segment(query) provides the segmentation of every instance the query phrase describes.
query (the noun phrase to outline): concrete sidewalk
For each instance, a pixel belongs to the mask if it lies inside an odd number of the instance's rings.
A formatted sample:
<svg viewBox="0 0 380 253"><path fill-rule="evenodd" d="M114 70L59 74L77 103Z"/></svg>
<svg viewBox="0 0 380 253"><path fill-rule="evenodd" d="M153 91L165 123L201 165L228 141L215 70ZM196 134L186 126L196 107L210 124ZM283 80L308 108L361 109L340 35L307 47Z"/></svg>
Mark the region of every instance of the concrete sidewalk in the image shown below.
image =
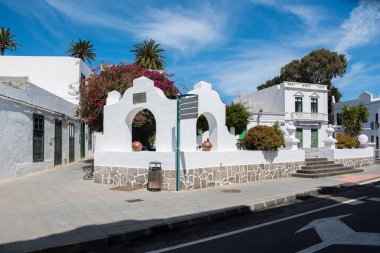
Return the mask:
<svg viewBox="0 0 380 253"><path fill-rule="evenodd" d="M365 167L362 173L317 179L290 178L252 182L198 190L175 192L150 192L145 189L130 191L119 191L109 190L113 186L97 184L82 179L84 173L82 168L87 165L86 160L41 172L6 182L0 183L0 252L58 251L69 252L88 249L112 242L127 240L168 229L200 223L219 218L260 209L294 201L297 195L317 194L318 189L350 183L354 183L380 177L380 166Z"/></svg>

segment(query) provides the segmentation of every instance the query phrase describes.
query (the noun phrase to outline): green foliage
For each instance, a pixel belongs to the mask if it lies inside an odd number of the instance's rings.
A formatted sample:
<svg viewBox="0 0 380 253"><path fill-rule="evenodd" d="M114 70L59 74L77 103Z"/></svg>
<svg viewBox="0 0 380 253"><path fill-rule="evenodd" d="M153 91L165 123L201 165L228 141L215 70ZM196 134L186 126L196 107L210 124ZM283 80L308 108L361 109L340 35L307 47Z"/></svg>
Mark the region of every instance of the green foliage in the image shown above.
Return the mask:
<svg viewBox="0 0 380 253"><path fill-rule="evenodd" d="M339 149L346 148L351 148L356 147L358 146L358 142L353 138L348 135L344 134L339 134L336 136L336 140L339 141L336 143L336 147Z"/></svg>
<svg viewBox="0 0 380 253"><path fill-rule="evenodd" d="M96 54L93 52L95 51L94 46L89 39L88 41L80 39L79 39L78 41L72 41L71 43L71 47L65 52L69 54L69 56L79 58L83 60L85 63L86 59L90 64L91 60L95 60Z"/></svg>
<svg viewBox="0 0 380 253"><path fill-rule="evenodd" d="M149 136L149 140L148 138L150 144L154 144L156 140L156 133L152 134L154 135Z"/></svg>
<svg viewBox="0 0 380 253"><path fill-rule="evenodd" d="M314 83L326 85L329 91L328 106L328 111L330 115L332 111L332 101L331 96L335 96L336 102L338 102L342 96L338 89L332 85L332 79L336 77L342 77L346 71L347 63L346 57L342 54L324 49L319 49L311 52L300 60L297 59L292 61L281 68L280 76L277 76L256 88L259 90L287 81L310 83Z"/></svg>
<svg viewBox="0 0 380 253"><path fill-rule="evenodd" d="M257 87L258 90L278 84L284 81L290 81L310 83L315 83L327 85L330 90L332 86L332 79L336 77L342 77L346 71L347 63L346 57L344 55L324 49L319 49L311 52L300 60L293 60L280 69L280 76L277 76L263 84Z"/></svg>
<svg viewBox="0 0 380 253"><path fill-rule="evenodd" d="M351 137L355 138L361 133L362 129L362 122L367 120L370 114L368 109L367 109L362 103L355 106L350 107L346 106L346 105L342 107L342 124L345 128L344 133L345 131L345 134Z"/></svg>
<svg viewBox="0 0 380 253"><path fill-rule="evenodd" d="M205 132L209 130L209 127L208 122L206 118L202 113L198 118L197 121L196 125L196 129L197 131L200 130L203 132ZM198 131L197 134L198 136Z"/></svg>
<svg viewBox="0 0 380 253"><path fill-rule="evenodd" d="M5 29L3 26L0 31L0 45L1 55L4 56L5 50L15 51L17 46L21 46L16 42L16 40L11 39L16 36L15 34L11 34L10 32L10 28Z"/></svg>
<svg viewBox="0 0 380 253"><path fill-rule="evenodd" d="M275 85L280 83L283 82L282 78L279 76L275 76L274 78L266 81L267 82L263 84L258 86L257 89L258 90L264 89Z"/></svg>
<svg viewBox="0 0 380 253"><path fill-rule="evenodd" d="M275 130L273 127L265 126L256 126L250 129L249 129L242 142L243 147L248 150L264 150L262 151L271 150L276 150L280 147L282 142L281 137Z"/></svg>
<svg viewBox="0 0 380 253"><path fill-rule="evenodd" d="M285 139L284 132L281 128L279 121L276 121L274 125L272 126L274 130L276 133L277 134L280 136L281 140L281 146L283 146L284 148L285 144Z"/></svg>
<svg viewBox="0 0 380 253"><path fill-rule="evenodd" d="M249 122L249 118L250 118L252 114L244 104L237 102L239 103L230 103L232 104L226 106L226 125L230 130L231 126L235 128L235 134L239 135L240 134L246 129Z"/></svg>
<svg viewBox="0 0 380 253"><path fill-rule="evenodd" d="M165 67L164 56L161 54L166 51L165 50L159 47L162 45L156 43L153 39L148 40L150 41L145 40L142 42L134 45L134 49L129 51L135 53L135 58L134 63L137 65L147 69L156 70L163 70Z"/></svg>

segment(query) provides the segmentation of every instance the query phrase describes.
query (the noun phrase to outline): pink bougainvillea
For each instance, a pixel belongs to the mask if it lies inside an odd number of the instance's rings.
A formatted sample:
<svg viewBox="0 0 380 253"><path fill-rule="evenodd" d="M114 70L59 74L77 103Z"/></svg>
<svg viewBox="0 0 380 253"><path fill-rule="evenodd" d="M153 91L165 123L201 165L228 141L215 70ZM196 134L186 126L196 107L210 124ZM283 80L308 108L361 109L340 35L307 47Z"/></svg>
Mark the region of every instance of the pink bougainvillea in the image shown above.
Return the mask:
<svg viewBox="0 0 380 253"><path fill-rule="evenodd" d="M84 120L89 126L92 131L103 132L103 107L105 104L108 93L115 90L122 94L129 88L132 87L133 80L142 76L144 76L154 81L155 87L160 88L168 98L174 99L179 92L179 91L174 85L174 81L169 80L173 75L145 69L141 67L131 64L120 64L107 66L101 71L98 67L89 78L80 82L84 84L80 89L80 100L77 112L78 116ZM143 117L138 117L138 120L144 121Z"/></svg>

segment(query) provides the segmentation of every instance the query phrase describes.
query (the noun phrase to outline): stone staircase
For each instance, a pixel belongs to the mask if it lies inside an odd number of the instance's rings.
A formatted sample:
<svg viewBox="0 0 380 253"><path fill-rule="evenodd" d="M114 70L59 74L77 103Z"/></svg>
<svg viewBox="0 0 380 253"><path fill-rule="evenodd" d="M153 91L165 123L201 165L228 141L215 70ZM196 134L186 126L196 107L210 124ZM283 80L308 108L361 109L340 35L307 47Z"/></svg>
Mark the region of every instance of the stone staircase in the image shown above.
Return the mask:
<svg viewBox="0 0 380 253"><path fill-rule="evenodd" d="M328 161L327 158L305 158L305 165L301 167L301 169L291 175L295 177L310 178L316 178L332 176L344 174L348 174L361 172L364 170L359 169L355 169L351 166L347 167L340 163L336 163L333 161Z"/></svg>

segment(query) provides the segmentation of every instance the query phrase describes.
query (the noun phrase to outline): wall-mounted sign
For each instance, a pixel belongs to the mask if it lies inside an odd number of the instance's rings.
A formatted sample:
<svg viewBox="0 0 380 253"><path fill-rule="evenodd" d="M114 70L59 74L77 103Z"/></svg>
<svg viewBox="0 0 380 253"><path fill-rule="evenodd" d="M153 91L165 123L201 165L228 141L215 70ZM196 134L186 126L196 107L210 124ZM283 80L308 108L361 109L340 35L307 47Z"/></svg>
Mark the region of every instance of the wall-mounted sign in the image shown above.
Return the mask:
<svg viewBox="0 0 380 253"><path fill-rule="evenodd" d="M179 102L180 112L179 111L181 120L186 119L191 119L198 118L198 96L190 96L188 97L184 97L180 98Z"/></svg>
<svg viewBox="0 0 380 253"><path fill-rule="evenodd" d="M318 121L297 121L296 120L295 125L306 126L318 126L322 123Z"/></svg>
<svg viewBox="0 0 380 253"><path fill-rule="evenodd" d="M140 93L134 93L133 96L133 104L146 103L146 93L144 92Z"/></svg>

